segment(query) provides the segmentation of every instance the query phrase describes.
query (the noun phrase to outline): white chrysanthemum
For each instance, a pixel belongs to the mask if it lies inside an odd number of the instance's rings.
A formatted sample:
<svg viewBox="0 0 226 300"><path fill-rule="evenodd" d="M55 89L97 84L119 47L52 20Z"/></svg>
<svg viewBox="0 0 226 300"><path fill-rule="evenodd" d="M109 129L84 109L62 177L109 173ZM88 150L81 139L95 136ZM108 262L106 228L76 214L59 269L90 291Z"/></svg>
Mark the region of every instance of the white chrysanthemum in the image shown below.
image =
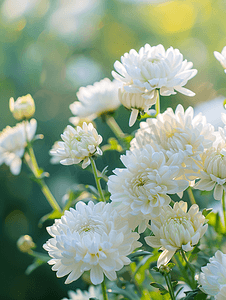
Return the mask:
<svg viewBox="0 0 226 300"><path fill-rule="evenodd" d="M68 165L77 164L83 161L82 168L86 168L90 163L90 157L96 154L102 155L102 151L98 146L102 141L102 137L98 134L92 123L87 124L84 122L82 127L78 126L75 128L69 125L67 127L61 136L63 142L58 142L58 147L52 149L50 152L51 155L56 156L60 158L60 163L64 165Z"/></svg>
<svg viewBox="0 0 226 300"><path fill-rule="evenodd" d="M198 172L199 168L194 161L201 161L201 156L204 150L210 148L215 140L214 127L206 122L206 118L201 113L194 117L194 112L192 107L189 107L185 112L182 105L178 104L174 114L173 109L169 108L163 113L158 115L156 119L149 119L145 122L140 122L140 127L131 143L131 149L138 148L142 148L144 145L149 144L153 146L155 150L161 150L169 161L181 167L181 172L189 174ZM196 176L189 176L190 181L198 177Z"/></svg>
<svg viewBox="0 0 226 300"><path fill-rule="evenodd" d="M89 300L91 298L95 298L99 300L102 300L103 298L101 291L99 286L95 287L90 285L88 291L82 291L79 289L76 290L76 292L72 291L69 291L68 294L70 298L64 298L61 300Z"/></svg>
<svg viewBox="0 0 226 300"><path fill-rule="evenodd" d="M226 299L219 296L222 294L226 297L226 254L225 254L218 250L215 254L215 256L214 256L209 259L210 263L209 264L208 262L206 266L201 268L202 272L200 274L199 279L198 281L201 286L200 289L201 290L205 293L212 296L215 296L215 299L219 300ZM225 294L222 293L225 291Z"/></svg>
<svg viewBox="0 0 226 300"><path fill-rule="evenodd" d="M130 260L127 256L136 248L141 246L141 243L137 241L139 238L139 234L131 231L127 222L120 217L117 212L112 209L112 205L100 202L95 205L91 200L87 205L83 202L76 203L76 210L71 208L59 220L55 220L55 224L47 229L49 233L53 238L49 239L43 247L49 254L52 258L48 263L53 266L52 270L57 271L57 277L61 277L68 275L65 283L70 283L76 280L82 275L84 271L90 271L90 279L92 283L96 285L102 283L105 274L109 280L117 280L116 271L120 270L125 265L129 264Z"/></svg>
<svg viewBox="0 0 226 300"><path fill-rule="evenodd" d="M137 115L139 111L143 111L148 112L149 108L156 102L158 90L159 90L160 95L167 96L174 94L178 91L188 96L193 96L196 94L183 87L189 79L193 78L197 73L197 69L191 69L194 63L183 60L183 56L178 49L169 48L165 51L164 47L161 44L157 46L152 47L148 43L137 52L133 49L128 53L126 53L121 58L121 63L118 61L115 62L114 67L117 72L113 71L112 72L113 77L123 83L121 101L127 108L131 108L135 117L135 108ZM126 96L125 93L137 94L135 102L135 98Z"/></svg>
<svg viewBox="0 0 226 300"><path fill-rule="evenodd" d="M214 51L214 55L215 57L221 64L224 69L225 74L226 72L226 46L225 46L222 51L221 53L220 53L216 51Z"/></svg>
<svg viewBox="0 0 226 300"><path fill-rule="evenodd" d="M113 202L123 205L122 216L124 217L128 214L137 215L141 215L140 221L147 218L150 219L150 216L154 218L159 215L161 207L170 203L171 199L167 194L173 194L183 192L188 186L188 181L184 180L174 180L179 171L179 167L175 166L168 166L166 163L164 154L161 152L155 152L149 144L140 149L135 149L132 151L127 151L126 154L121 156L121 160L126 168L124 169L116 169L112 172L116 174L109 177L108 186L111 197L110 197Z"/></svg>
<svg viewBox="0 0 226 300"><path fill-rule="evenodd" d="M215 300L226 300L226 285L225 285L223 286L222 286L218 294L217 295L216 297L215 295Z"/></svg>
<svg viewBox="0 0 226 300"><path fill-rule="evenodd" d="M180 203L175 203L173 209L169 206L163 208L161 213L158 219L152 220L150 228L154 234L154 236L144 237L147 244L154 248L161 247L162 252L159 257L157 263L157 267L168 263L173 256L177 250L181 249L187 252L192 250L194 245L196 245L200 239L206 231L208 226L205 218L199 210L199 206L195 204L191 206L187 213L187 203L182 201L178 202Z"/></svg>
<svg viewBox="0 0 226 300"><path fill-rule="evenodd" d="M19 97L15 102L13 97L10 98L10 100L9 104L10 110L13 114L14 118L18 120L27 119L31 118L35 112L35 104L33 99L31 95L29 94L28 94L25 96Z"/></svg>
<svg viewBox="0 0 226 300"><path fill-rule="evenodd" d="M91 121L100 115L113 112L119 107L120 103L118 96L118 90L121 84L115 80L111 81L107 77L99 82L95 82L93 85L89 85L86 87L81 87L76 95L79 100L80 101L76 101L69 106L72 113L76 116L80 118L89 118Z"/></svg>
<svg viewBox="0 0 226 300"><path fill-rule="evenodd" d="M9 166L12 174L17 175L20 173L22 162L22 157L23 157L26 145L26 137L30 142L34 137L37 126L37 122L35 119L31 119L30 122L26 122L26 136L25 135L25 123L19 123L13 127L7 126L0 134L0 165L4 163Z"/></svg>

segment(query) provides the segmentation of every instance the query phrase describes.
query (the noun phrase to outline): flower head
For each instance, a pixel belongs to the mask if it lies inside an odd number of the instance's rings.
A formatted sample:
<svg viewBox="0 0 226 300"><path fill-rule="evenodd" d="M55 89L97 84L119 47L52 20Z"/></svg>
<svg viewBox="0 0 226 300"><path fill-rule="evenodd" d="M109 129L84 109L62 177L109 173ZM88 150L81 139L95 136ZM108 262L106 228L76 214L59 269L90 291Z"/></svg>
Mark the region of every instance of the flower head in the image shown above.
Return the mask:
<svg viewBox="0 0 226 300"><path fill-rule="evenodd" d="M216 51L214 51L214 55L215 57L221 64L224 69L225 74L226 72L226 46L225 46L222 51L221 53L220 53Z"/></svg>
<svg viewBox="0 0 226 300"><path fill-rule="evenodd" d="M120 100L128 109L136 109L138 111L148 112L149 108L156 102L158 91L159 90L161 96L168 96L177 93L174 91L177 91L188 96L194 96L195 94L191 91L183 87L189 79L193 78L197 73L197 69L192 69L193 63L183 59L183 56L178 49L174 49L171 47L166 50L164 48L161 44L156 46L151 47L148 43L137 52L133 49L126 53L121 58L121 63L118 61L115 62L114 67L117 72L113 71L112 74L114 78L124 83L120 93L121 93ZM136 98L126 93L136 94ZM135 115L134 111L131 112Z"/></svg>
<svg viewBox="0 0 226 300"><path fill-rule="evenodd" d="M196 245L201 237L203 236L206 231L208 226L205 218L199 210L199 206L195 204L191 206L187 213L187 203L182 201L175 203L173 209L169 206L162 208L162 211L157 220L153 220L150 227L155 236L150 236L145 238L146 243L152 247L155 248L161 247L162 252L158 259L157 264L157 268L164 264L167 264L177 250L181 249L187 252L192 250L194 245Z"/></svg>
<svg viewBox="0 0 226 300"><path fill-rule="evenodd" d="M50 152L51 155L59 157L60 163L64 165L68 165L77 164L83 161L82 168L86 168L90 163L90 157L96 154L102 155L102 151L98 146L102 141L102 137L98 134L92 123L87 124L84 122L82 127L78 126L75 128L69 125L67 127L61 136L63 142L56 142L58 143Z"/></svg>
<svg viewBox="0 0 226 300"><path fill-rule="evenodd" d="M18 249L22 252L27 252L28 254L31 250L32 249L36 247L35 243L33 241L32 237L28 235L23 235L25 236L22 236L18 239L17 244Z"/></svg>
<svg viewBox="0 0 226 300"><path fill-rule="evenodd" d="M21 97L17 98L17 99L15 102L13 97L10 98L10 100L9 104L10 110L13 114L14 118L18 120L27 119L31 118L35 112L35 104L33 99L31 95L29 93L28 95Z"/></svg>
<svg viewBox="0 0 226 300"><path fill-rule="evenodd" d="M169 108L163 113L158 115L156 119L149 119L145 122L140 122L140 127L131 143L131 149L138 148L142 148L144 145L149 144L157 151L161 151L166 155L166 160L175 165L180 166L181 174L188 174L190 181L198 177L194 175L200 170L195 161L201 161L201 155L205 149L207 149L211 147L215 138L214 131L214 127L206 122L206 118L201 113L194 117L194 111L192 107L189 107L185 112L182 105L178 104L174 114L173 109Z"/></svg>
<svg viewBox="0 0 226 300"><path fill-rule="evenodd" d="M19 123L13 127L7 126L0 134L0 165L3 163L10 167L11 174L17 175L20 173L22 162L22 157L23 157L26 145L27 144L26 139L30 141L32 140L35 134L37 126L37 123L35 119L31 119L30 122L26 122L26 128L24 123ZM25 134L26 131L26 136Z"/></svg>
<svg viewBox="0 0 226 300"><path fill-rule="evenodd" d="M70 283L76 280L82 275L84 271L90 271L90 279L93 284L100 284L103 280L105 275L110 280L116 280L116 271L120 270L125 265L130 264L130 259L126 257L134 250L142 244L138 242L139 234L132 232L128 225L128 223L124 220L112 209L112 205L100 202L95 205L91 200L87 205L83 202L76 203L76 210L72 208L63 215L60 220L55 220L55 225L46 228L52 238L47 241L44 247L52 258L48 263L53 266L52 269L57 272L57 277L61 277L68 275L65 283Z"/></svg>
<svg viewBox="0 0 226 300"><path fill-rule="evenodd" d="M70 298L69 299L65 298L61 299L64 300L89 300L91 298L95 298L101 300L103 299L103 297L101 293L100 288L99 286L95 287L91 285L88 290L89 291L82 291L79 289L76 290L76 292L72 291L69 291L68 294Z"/></svg>
<svg viewBox="0 0 226 300"><path fill-rule="evenodd" d="M89 120L93 120L100 115L112 112L116 110L120 106L120 102L118 98L118 88L121 86L120 83L115 80L111 81L107 77L99 82L95 82L93 85L89 85L86 87L81 87L77 93L77 97L79 101L76 101L69 106L72 113L76 116L80 118L89 118Z"/></svg>
<svg viewBox="0 0 226 300"><path fill-rule="evenodd" d="M176 166L170 166L166 164L165 155L161 152L155 152L153 148L149 145L147 145L140 149L135 149L132 151L127 151L126 154L121 156L121 160L126 168L124 169L116 169L112 172L116 174L109 177L108 185L111 196L111 200L119 205L123 205L123 208L122 212L124 217L128 214L137 215L141 216L140 221L157 217L159 215L161 207L170 203L171 199L167 194L175 194L184 191L188 186L188 182L185 180L175 180L175 178L178 174L180 168Z"/></svg>
<svg viewBox="0 0 226 300"><path fill-rule="evenodd" d="M215 296L215 299L220 300L226 299L225 298L225 293L222 292L226 292L226 254L222 253L219 249L211 259L210 257L209 262L206 266L201 268L202 272L200 274L199 279L198 281L201 286L200 289L201 290L205 293L212 296ZM224 298L220 296L224 295Z"/></svg>

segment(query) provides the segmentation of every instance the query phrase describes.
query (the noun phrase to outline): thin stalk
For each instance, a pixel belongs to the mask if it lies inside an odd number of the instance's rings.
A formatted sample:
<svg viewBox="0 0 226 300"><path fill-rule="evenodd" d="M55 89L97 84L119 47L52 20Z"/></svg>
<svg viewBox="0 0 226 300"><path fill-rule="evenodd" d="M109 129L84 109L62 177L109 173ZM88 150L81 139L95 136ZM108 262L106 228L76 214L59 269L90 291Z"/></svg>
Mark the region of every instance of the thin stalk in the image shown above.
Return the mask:
<svg viewBox="0 0 226 300"><path fill-rule="evenodd" d="M105 280L103 280L103 282L101 284L103 299L104 300L108 300L108 298L106 288Z"/></svg>
<svg viewBox="0 0 226 300"><path fill-rule="evenodd" d="M157 99L155 105L156 114L155 117L157 117L157 116L160 112L160 99L159 92L157 89Z"/></svg>
<svg viewBox="0 0 226 300"><path fill-rule="evenodd" d="M181 254L185 262L191 273L192 279L192 286L191 286L193 289L196 288L196 283L194 277L195 271L191 264L189 262L185 254L184 250L181 249Z"/></svg>
<svg viewBox="0 0 226 300"><path fill-rule="evenodd" d="M174 254L173 260L178 267L186 283L191 287L193 286L193 285L189 277L187 272L184 268L184 267L181 262L178 256L177 256L178 254L178 252L175 256Z"/></svg>
<svg viewBox="0 0 226 300"><path fill-rule="evenodd" d="M173 287L171 281L170 274L166 274L164 275L165 279L168 289L171 299L174 300L176 299L174 293Z"/></svg>
<svg viewBox="0 0 226 300"><path fill-rule="evenodd" d="M49 189L44 180L42 177L43 171L39 168L34 152L31 144L27 137L26 126L26 121L25 124L25 133L27 142L27 146L29 157L30 160L26 159L26 155L25 158L30 169L34 175L37 180L38 183L41 187L41 189L46 198L53 210L57 210L58 212L62 213L62 211L56 200Z"/></svg>
<svg viewBox="0 0 226 300"><path fill-rule="evenodd" d="M195 204L196 204L196 202L192 189L193 188L189 186L187 190L190 201L192 205Z"/></svg>
<svg viewBox="0 0 226 300"><path fill-rule="evenodd" d="M93 172L95 179L96 184L100 197L101 201L105 202L104 194L103 193L100 183L100 179L98 178L96 165L94 160L91 156L90 159L92 167Z"/></svg>
<svg viewBox="0 0 226 300"><path fill-rule="evenodd" d="M222 202L222 208L223 212L224 222L225 232L226 230L226 214L225 199L225 192L223 189Z"/></svg>
<svg viewBox="0 0 226 300"><path fill-rule="evenodd" d="M109 116L106 117L106 122L113 132L117 138L122 139L125 135L114 118L115 117Z"/></svg>

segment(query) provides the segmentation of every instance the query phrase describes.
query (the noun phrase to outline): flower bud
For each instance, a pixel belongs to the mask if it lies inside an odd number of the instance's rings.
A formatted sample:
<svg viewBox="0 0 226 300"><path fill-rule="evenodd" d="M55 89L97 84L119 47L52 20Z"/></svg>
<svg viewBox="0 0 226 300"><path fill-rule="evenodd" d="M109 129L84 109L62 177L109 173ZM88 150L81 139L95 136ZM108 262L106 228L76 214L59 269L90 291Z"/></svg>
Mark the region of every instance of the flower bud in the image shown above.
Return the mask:
<svg viewBox="0 0 226 300"><path fill-rule="evenodd" d="M17 99L15 102L13 97L10 98L9 105L10 110L12 113L15 119L20 120L24 119L28 119L32 117L35 112L35 104L33 99L31 95L29 93L28 95L17 98Z"/></svg>
<svg viewBox="0 0 226 300"><path fill-rule="evenodd" d="M17 246L21 252L25 252L26 253L30 252L30 250L36 247L35 243L33 242L32 237L28 235L24 235L19 238L17 242Z"/></svg>

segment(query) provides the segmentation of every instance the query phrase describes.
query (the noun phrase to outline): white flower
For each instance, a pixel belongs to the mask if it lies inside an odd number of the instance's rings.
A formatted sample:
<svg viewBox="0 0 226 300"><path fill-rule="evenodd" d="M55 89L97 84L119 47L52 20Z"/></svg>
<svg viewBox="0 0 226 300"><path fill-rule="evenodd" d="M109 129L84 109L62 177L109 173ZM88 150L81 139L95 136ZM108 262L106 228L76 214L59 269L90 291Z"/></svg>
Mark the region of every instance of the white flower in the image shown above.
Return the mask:
<svg viewBox="0 0 226 300"><path fill-rule="evenodd" d="M89 85L86 87L81 87L76 95L79 101L76 101L69 106L72 113L76 116L80 118L89 118L89 120L93 120L100 115L112 112L116 110L120 106L120 102L118 98L118 90L121 85L115 80L111 81L107 77L99 82L95 82L93 85Z"/></svg>
<svg viewBox="0 0 226 300"><path fill-rule="evenodd" d="M197 74L197 69L191 69L193 65L192 62L187 62L187 60L183 60L183 56L178 49L169 48L165 51L164 47L161 44L153 47L147 44L140 49L138 53L133 49L128 53L126 53L121 58L121 63L118 61L115 62L114 67L117 72L113 71L112 72L113 77L118 80L123 82L123 86L121 99L124 99L123 106L126 101L127 103L126 107L134 109L138 111L143 111L148 112L149 108L156 102L158 90L162 96L168 96L177 93L174 91L177 91L188 96L194 96L195 94L191 91L183 87L187 82L190 79ZM134 101L131 97L125 95L125 93L139 94L135 98L144 98L145 101L141 100ZM129 101L128 98L132 100Z"/></svg>
<svg viewBox="0 0 226 300"><path fill-rule="evenodd" d="M56 156L60 158L60 163L64 165L68 165L77 164L83 161L82 168L86 168L90 163L90 156L97 154L102 155L102 151L98 146L102 141L102 137L98 134L92 123L86 124L84 121L82 128L79 126L76 127L76 129L69 125L67 127L61 136L63 142L58 142L58 148L55 148L50 151L50 155Z"/></svg>
<svg viewBox="0 0 226 300"><path fill-rule="evenodd" d="M169 206L163 208L161 213L158 219L152 220L150 228L155 236L150 236L145 238L146 243L152 247L155 248L161 247L162 252L159 257L157 263L158 268L162 265L167 264L173 256L177 250L181 249L187 252L192 250L194 245L196 245L201 237L203 236L206 231L208 226L205 218L199 210L199 206L195 204L191 206L187 213L187 203L182 201L178 202L180 203L175 203L173 209Z"/></svg>
<svg viewBox="0 0 226 300"><path fill-rule="evenodd" d="M33 115L35 112L35 104L33 99L31 95L29 93L28 95L21 97L17 98L17 99L14 103L14 98L12 97L11 96L9 104L10 110L13 114L14 118L18 120L27 119L28 119L33 116Z"/></svg>
<svg viewBox="0 0 226 300"><path fill-rule="evenodd" d="M200 156L204 150L210 148L215 140L214 127L206 122L206 118L201 113L194 117L194 112L192 107L189 107L185 112L182 105L178 104L174 114L173 109L169 108L163 113L158 115L156 119L149 119L145 122L140 122L140 128L135 135L135 139L132 140L131 145L131 149L138 148L142 148L144 145L149 144L157 151L162 151L165 155L167 160L169 159L170 163L181 167L181 174L186 173L190 180L194 180L198 176L192 174L199 172L199 168L195 162L201 160Z"/></svg>
<svg viewBox="0 0 226 300"><path fill-rule="evenodd" d="M7 126L0 134L0 165L4 163L9 166L12 174L17 175L20 173L22 162L22 157L23 157L26 145L26 136L28 140L31 141L36 133L37 123L35 119L31 119L30 122L26 121L26 135L25 134L25 123L19 123L13 127Z"/></svg>
<svg viewBox="0 0 226 300"><path fill-rule="evenodd" d="M216 51L214 51L214 55L215 57L221 64L224 69L225 74L226 72L226 46L225 46L222 51L221 53L220 53Z"/></svg>
<svg viewBox="0 0 226 300"><path fill-rule="evenodd" d="M123 204L122 216L124 217L128 214L137 215L141 216L140 220L154 218L159 215L161 207L170 203L171 199L167 194L175 194L184 191L188 186L188 182L185 180L174 180L179 171L179 167L175 166L168 166L166 163L164 154L161 152L155 152L149 144L140 149L135 149L132 151L127 151L126 154L121 156L121 160L126 168L124 169L116 169L112 172L116 174L109 177L108 186L111 196L110 198L114 203Z"/></svg>
<svg viewBox="0 0 226 300"><path fill-rule="evenodd" d="M76 280L82 275L84 271L90 271L90 279L92 283L96 285L102 283L105 274L109 280L117 280L116 271L120 270L124 265L128 265L131 261L127 257L133 250L142 244L137 241L140 235L131 231L128 226L128 223L124 220L112 209L112 205L100 202L95 205L91 200L87 205L81 201L76 204L76 210L72 208L63 215L60 220L55 220L55 225L46 228L49 233L53 238L49 239L43 247L47 250L52 258L48 263L53 266L52 270L57 271L57 277L62 277L69 274L65 282L66 284Z"/></svg>
<svg viewBox="0 0 226 300"><path fill-rule="evenodd" d="M200 289L201 290L205 293L212 296L215 296L215 299L220 300L226 299L225 297L226 293L226 254L222 253L219 249L215 254L215 256L214 256L209 259L210 263L209 264L208 262L206 266L201 268L202 272L200 274L199 279L198 281L201 286ZM224 294L224 299L223 297Z"/></svg>
<svg viewBox="0 0 226 300"><path fill-rule="evenodd" d="M103 300L103 297L100 290L100 287L89 286L89 287L88 291L82 291L79 289L76 290L76 292L72 291L69 291L68 294L70 298L69 299L65 298L61 299L64 300L89 300L91 298L95 298L99 300Z"/></svg>
<svg viewBox="0 0 226 300"><path fill-rule="evenodd" d="M218 132L215 132L216 138L215 142L213 143L213 147L205 151L202 155L202 161L198 164L200 168L200 172L198 176L201 179L195 184L194 188L201 190L212 191L210 190L215 189L213 195L215 200L221 200L223 195L223 191L226 191L226 125L223 130L220 126ZM222 113L222 120L225 124L226 119L226 115Z"/></svg>

